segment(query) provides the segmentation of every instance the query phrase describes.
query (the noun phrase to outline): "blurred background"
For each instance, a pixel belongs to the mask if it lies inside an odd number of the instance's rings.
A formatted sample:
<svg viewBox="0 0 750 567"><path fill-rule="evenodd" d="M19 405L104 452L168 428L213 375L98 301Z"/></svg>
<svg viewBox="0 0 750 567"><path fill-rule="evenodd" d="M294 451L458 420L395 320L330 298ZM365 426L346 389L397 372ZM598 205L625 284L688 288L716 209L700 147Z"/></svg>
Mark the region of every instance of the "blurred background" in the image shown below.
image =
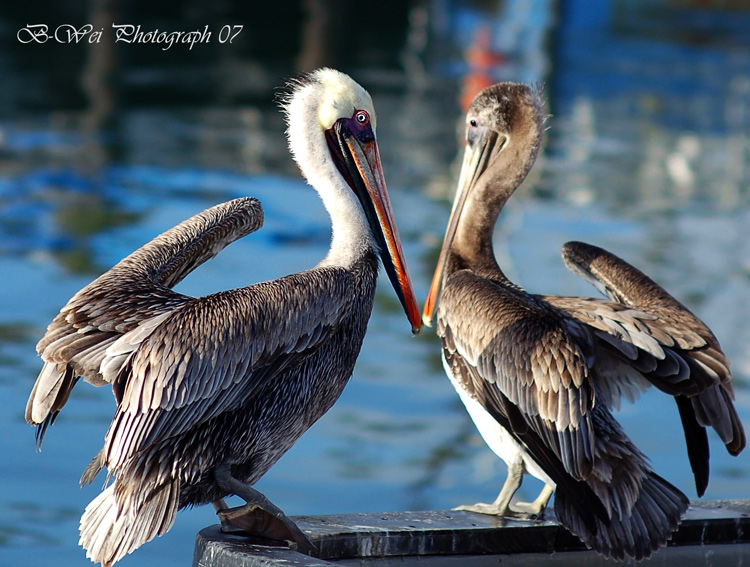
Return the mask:
<svg viewBox="0 0 750 567"><path fill-rule="evenodd" d="M565 270L558 253L563 242L576 238L606 247L645 271L698 314L714 330L733 364L740 416L750 425L750 8L745 0L428 0L361 2L330 0L254 2L184 0L172 2L93 0L83 1L4 3L0 8L0 424L0 563L6 566L89 565L77 542L78 517L101 488L103 477L82 491L77 484L80 473L101 445L114 407L111 390L80 385L37 453L32 429L22 419L27 396L41 366L33 347L68 297L144 242L210 205L245 194L260 198L267 214L264 229L232 245L178 286L181 292L198 296L311 268L325 255L330 237L329 220L315 192L305 185L287 152L282 117L274 98L289 76L321 66L333 66L350 74L372 93L378 113L378 137L388 186L418 297L425 298L449 211L456 175L463 111L479 89L502 79L543 84L550 116L547 142L533 172L502 213L496 235L497 255L508 276L531 292L596 296L595 290ZM338 403L256 486L290 515L450 508L459 504L493 500L505 477L505 466L484 446L440 367L438 342L432 329L413 339L394 293L383 279L367 337L352 381ZM659 473L694 498L695 492L674 402L653 391L616 415ZM189 566L196 531L217 521L211 506L181 512L172 530L119 563L125 566ZM749 453L731 459L711 431L712 475L706 498L750 498ZM211 31L210 41L192 46L115 43L113 24L141 25L141 31ZM30 24L47 24L50 33L65 25L102 32L79 40L36 42L27 30ZM529 477L520 496L533 499L542 485Z"/></svg>

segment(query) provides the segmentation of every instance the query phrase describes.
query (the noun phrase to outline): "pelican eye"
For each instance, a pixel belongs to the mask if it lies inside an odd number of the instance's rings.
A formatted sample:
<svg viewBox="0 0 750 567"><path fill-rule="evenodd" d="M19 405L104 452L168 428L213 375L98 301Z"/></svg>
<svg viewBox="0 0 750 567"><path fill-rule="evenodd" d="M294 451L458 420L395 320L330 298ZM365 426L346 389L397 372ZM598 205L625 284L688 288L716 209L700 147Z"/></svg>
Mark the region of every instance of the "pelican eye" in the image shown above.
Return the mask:
<svg viewBox="0 0 750 567"><path fill-rule="evenodd" d="M357 122L361 125L365 125L368 124L369 120L369 116L367 112L363 110L360 110L355 113L354 117Z"/></svg>
<svg viewBox="0 0 750 567"><path fill-rule="evenodd" d="M469 123L471 127L477 127L477 121L475 119L471 119Z"/></svg>

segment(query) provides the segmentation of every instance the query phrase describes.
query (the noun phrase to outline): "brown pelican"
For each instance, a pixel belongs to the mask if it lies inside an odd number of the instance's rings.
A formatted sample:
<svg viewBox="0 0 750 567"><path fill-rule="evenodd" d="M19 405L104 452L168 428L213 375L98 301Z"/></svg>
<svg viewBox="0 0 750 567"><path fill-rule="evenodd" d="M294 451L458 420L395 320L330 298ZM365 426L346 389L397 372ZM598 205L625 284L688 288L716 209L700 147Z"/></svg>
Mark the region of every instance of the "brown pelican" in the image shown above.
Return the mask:
<svg viewBox="0 0 750 567"><path fill-rule="evenodd" d="M262 211L256 199L239 199L210 208L155 238L76 294L49 326L37 348L45 363L31 394L25 417L38 427L38 443L67 400L78 376L96 385L111 384L118 405L102 449L83 474L82 483L90 482L104 466L114 480L86 509L80 524L80 542L92 560L107 567L172 526L178 508L213 502L223 523L266 538L294 541L302 552L315 550L303 532L263 495L251 487L337 399L351 376L373 306L379 254L416 334L421 330L421 318L405 264L384 181L375 136L376 117L370 95L347 75L325 68L293 83L285 105L290 150L309 183L317 190L331 217L333 232L329 254L313 269L251 286L193 299L170 289L198 265L217 254L223 247L262 225ZM248 503L228 510L222 499L233 493Z"/></svg>
<svg viewBox="0 0 750 567"><path fill-rule="evenodd" d="M650 384L675 397L684 428L698 492L702 495L708 481L708 444L705 428L712 425L735 456L745 447L744 431L734 408L730 366L711 331L658 285L624 261L599 248L580 243L567 243L563 254L568 265L604 289L612 300L531 295L507 279L493 255L492 233L502 207L529 172L536 158L544 130L544 118L538 91L519 84L505 83L486 88L473 100L466 117L466 147L458 187L439 261L425 306L424 319L429 326L434 313L446 372L487 444L508 464L508 477L495 503L461 507L471 511L502 515L515 512L541 514L556 487L555 510L558 519L590 547L615 558L645 558L669 539L689 504L685 495L655 473L609 412L624 397L632 399ZM535 502L510 505L525 471L541 479L546 485Z"/></svg>

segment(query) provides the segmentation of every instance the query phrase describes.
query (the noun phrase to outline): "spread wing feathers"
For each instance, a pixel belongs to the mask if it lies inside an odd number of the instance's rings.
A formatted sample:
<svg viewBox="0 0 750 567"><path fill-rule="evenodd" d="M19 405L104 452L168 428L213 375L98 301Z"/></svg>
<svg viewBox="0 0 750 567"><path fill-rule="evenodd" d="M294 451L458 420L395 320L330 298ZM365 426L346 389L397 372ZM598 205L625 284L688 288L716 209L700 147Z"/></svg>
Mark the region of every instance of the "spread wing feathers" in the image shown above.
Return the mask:
<svg viewBox="0 0 750 567"><path fill-rule="evenodd" d="M87 557L96 563L101 563L103 567L109 567L129 553L156 536L166 533L173 525L179 502L179 480L173 480L161 486L141 491L144 496L137 509L132 509L119 503L115 493L116 483L111 485L97 496L86 508L80 522L79 530L80 534L79 544L87 551Z"/></svg>
<svg viewBox="0 0 750 567"><path fill-rule="evenodd" d="M586 363L586 353L562 325L555 311L540 303L536 304L489 280L477 277L466 270L452 274L441 294L441 307L438 313L438 334L444 333L449 326L456 351L475 369L482 382L473 385L473 389L484 393L479 399L481 404L497 403L493 398L501 394L510 401L526 419L522 427L531 426L563 463L568 474L579 480L589 476L593 463L593 435L590 413L594 405L594 389Z"/></svg>
<svg viewBox="0 0 750 567"><path fill-rule="evenodd" d="M585 325L591 330L596 343L597 386L606 397L608 405L616 408L619 404L618 393L623 392L627 398L635 398L651 384L670 394L694 395L716 382L702 375L691 377L689 362L681 355L683 351L675 346L674 340L660 325L660 320L651 314L605 299L552 296L540 296L543 300L566 313L577 322Z"/></svg>
<svg viewBox="0 0 750 567"><path fill-rule="evenodd" d="M104 454L100 462L109 468L110 474L152 445L181 434L195 426L247 402L255 392L289 366L299 363L328 339L335 330L343 314L352 309L350 276L346 271L331 267L322 276L320 267L315 273L304 272L241 289L228 291L191 301L164 319L150 334L141 337L136 329L111 346L107 356L123 361L112 386L119 406L105 439ZM114 366L106 357L101 365L114 373Z"/></svg>
<svg viewBox="0 0 750 567"><path fill-rule="evenodd" d="M559 298L550 302L597 330L597 335L610 354L631 362L652 383L667 394L689 396L698 425L714 427L731 454L739 454L746 445L745 433L734 406L734 394L730 366L716 338L704 323L650 278L620 258L600 248L579 242L568 242L563 248L563 258L567 266L602 290L613 301L586 299ZM683 423L687 416L681 408Z"/></svg>
<svg viewBox="0 0 750 567"><path fill-rule="evenodd" d="M99 370L108 348L124 334L136 329L145 322L167 313L188 302L190 298L174 292L170 289L200 264L213 257L228 244L257 229L263 224L263 212L259 201L253 198L241 198L212 207L170 229L134 252L73 296L50 324L36 347L45 364L32 390L26 409L26 420L33 424L39 424L37 439L40 445L46 429L64 405L79 376L95 385L103 385L108 381Z"/></svg>

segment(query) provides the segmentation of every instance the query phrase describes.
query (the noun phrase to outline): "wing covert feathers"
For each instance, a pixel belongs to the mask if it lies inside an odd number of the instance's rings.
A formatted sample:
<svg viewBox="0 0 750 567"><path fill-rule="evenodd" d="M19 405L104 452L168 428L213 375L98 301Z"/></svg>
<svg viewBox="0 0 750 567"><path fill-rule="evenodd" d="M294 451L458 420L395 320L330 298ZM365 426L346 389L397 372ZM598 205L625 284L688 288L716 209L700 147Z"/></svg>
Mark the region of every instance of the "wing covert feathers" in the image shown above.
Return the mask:
<svg viewBox="0 0 750 567"><path fill-rule="evenodd" d="M37 440L40 446L45 431L65 404L78 377L98 386L112 381L112 373L102 373L101 364L109 348L122 336L188 302L190 298L172 291L172 287L198 266L215 255L230 243L259 228L263 222L263 212L259 201L249 197L234 200L209 208L160 235L128 256L73 296L51 323L37 346L37 351L45 363L30 395L26 410L26 421L39 426Z"/></svg>
<svg viewBox="0 0 750 567"><path fill-rule="evenodd" d="M745 431L734 406L734 391L729 363L716 338L707 326L689 310L649 277L617 256L601 248L580 242L569 242L564 245L562 255L569 268L592 283L610 297L611 301L591 299L557 298L557 306L565 309L574 317L595 328L610 355L631 361L647 380L666 393L689 398L693 408L697 425L714 428L732 455L738 455L746 445ZM687 416L681 409L683 425Z"/></svg>

